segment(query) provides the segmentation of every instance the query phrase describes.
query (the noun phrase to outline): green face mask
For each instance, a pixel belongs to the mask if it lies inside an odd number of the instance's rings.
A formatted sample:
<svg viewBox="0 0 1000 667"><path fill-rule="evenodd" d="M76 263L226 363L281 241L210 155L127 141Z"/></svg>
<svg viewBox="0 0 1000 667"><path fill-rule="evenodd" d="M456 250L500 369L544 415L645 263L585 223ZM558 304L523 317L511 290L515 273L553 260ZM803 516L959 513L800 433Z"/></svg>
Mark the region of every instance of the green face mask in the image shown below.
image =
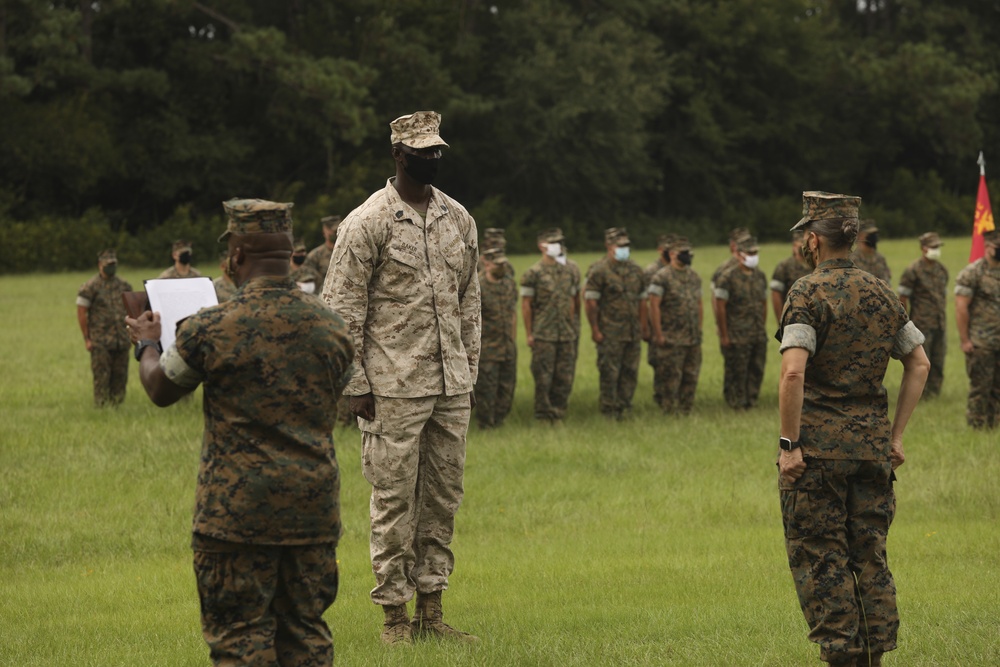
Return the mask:
<svg viewBox="0 0 1000 667"><path fill-rule="evenodd" d="M103 272L106 276L111 277L115 275L117 271L117 263L108 263L103 268Z"/></svg>

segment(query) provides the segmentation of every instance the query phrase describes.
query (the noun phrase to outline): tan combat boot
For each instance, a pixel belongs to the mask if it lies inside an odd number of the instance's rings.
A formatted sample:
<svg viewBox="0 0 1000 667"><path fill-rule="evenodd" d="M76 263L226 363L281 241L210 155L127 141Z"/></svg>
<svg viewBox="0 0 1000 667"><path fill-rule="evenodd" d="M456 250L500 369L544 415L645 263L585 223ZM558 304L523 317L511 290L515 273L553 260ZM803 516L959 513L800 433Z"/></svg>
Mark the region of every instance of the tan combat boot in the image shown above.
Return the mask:
<svg viewBox="0 0 1000 667"><path fill-rule="evenodd" d="M440 590L432 593L424 594L418 593L416 607L413 619L410 625L413 637L419 639L428 638L452 640L469 643L478 643L480 638L452 627L443 622L443 615Z"/></svg>
<svg viewBox="0 0 1000 667"><path fill-rule="evenodd" d="M406 604L400 605L382 605L385 615L384 626L381 636L381 641L385 644L392 646L407 646L413 644L413 632L410 627Z"/></svg>

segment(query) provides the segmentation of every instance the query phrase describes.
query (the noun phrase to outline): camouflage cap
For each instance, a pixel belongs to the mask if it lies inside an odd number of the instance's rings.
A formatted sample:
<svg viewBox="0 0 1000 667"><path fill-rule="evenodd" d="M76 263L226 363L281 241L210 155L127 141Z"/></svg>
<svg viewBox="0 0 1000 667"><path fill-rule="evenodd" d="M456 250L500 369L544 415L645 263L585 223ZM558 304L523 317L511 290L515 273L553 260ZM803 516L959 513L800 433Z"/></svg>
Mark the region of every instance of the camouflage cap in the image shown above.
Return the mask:
<svg viewBox="0 0 1000 667"><path fill-rule="evenodd" d="M321 220L322 225L329 230L336 231L342 219L340 215L332 215L328 216L324 216Z"/></svg>
<svg viewBox="0 0 1000 667"><path fill-rule="evenodd" d="M192 245L190 241L180 239L174 241L172 245L172 252L192 251Z"/></svg>
<svg viewBox="0 0 1000 667"><path fill-rule="evenodd" d="M751 236L745 236L737 241L737 249L742 252L751 253L759 251L759 245L757 239Z"/></svg>
<svg viewBox="0 0 1000 667"><path fill-rule="evenodd" d="M306 252L307 248L305 243L302 239L298 239L293 242L293 253L300 252Z"/></svg>
<svg viewBox="0 0 1000 667"><path fill-rule="evenodd" d="M563 242L565 241L565 237L561 229L557 227L558 228L550 228L539 232L537 238L538 242L550 243Z"/></svg>
<svg viewBox="0 0 1000 667"><path fill-rule="evenodd" d="M505 230L502 228L486 228L484 231L484 240L482 246L484 248L506 248Z"/></svg>
<svg viewBox="0 0 1000 667"><path fill-rule="evenodd" d="M670 247L671 243L678 237L672 233L665 233L667 234L662 234L657 237L657 248L662 250Z"/></svg>
<svg viewBox="0 0 1000 667"><path fill-rule="evenodd" d="M943 244L938 234L934 232L929 232L922 234L919 238L920 246L934 248L942 246Z"/></svg>
<svg viewBox="0 0 1000 667"><path fill-rule="evenodd" d="M742 238L750 236L750 233L748 229L744 227L737 227L732 230L729 234L729 241L733 243L737 242Z"/></svg>
<svg viewBox="0 0 1000 667"><path fill-rule="evenodd" d="M625 227L613 227L605 230L604 235L606 244L613 244L619 246L627 246L631 244Z"/></svg>
<svg viewBox="0 0 1000 667"><path fill-rule="evenodd" d="M507 263L507 259L503 247L494 247L492 248L486 249L481 253L483 258L498 264Z"/></svg>
<svg viewBox="0 0 1000 667"><path fill-rule="evenodd" d="M401 116L390 123L391 133L391 141L393 145L400 143L411 148L419 149L437 146L448 146L439 135L441 115L432 111L420 111L407 115Z"/></svg>
<svg viewBox="0 0 1000 667"><path fill-rule="evenodd" d="M279 203L258 199L242 199L234 198L222 203L228 219L227 230L219 237L218 242L224 241L233 233L243 234L292 232L292 221L291 210L294 203Z"/></svg>
<svg viewBox="0 0 1000 667"><path fill-rule="evenodd" d="M792 227L790 231L802 228L807 222L827 219L858 218L858 211L861 201L861 197L817 191L804 191L802 195L803 201L802 218Z"/></svg>
<svg viewBox="0 0 1000 667"><path fill-rule="evenodd" d="M865 219L859 221L859 234L865 234L879 231L873 219Z"/></svg>
<svg viewBox="0 0 1000 667"><path fill-rule="evenodd" d="M98 255L98 260L104 262L117 262L116 251L113 249L103 249Z"/></svg>
<svg viewBox="0 0 1000 667"><path fill-rule="evenodd" d="M672 241L669 247L671 251L688 251L692 250L692 245L686 236L675 236Z"/></svg>
<svg viewBox="0 0 1000 667"><path fill-rule="evenodd" d="M985 243L991 245L995 246L1000 245L1000 230L995 229L983 233L983 238Z"/></svg>

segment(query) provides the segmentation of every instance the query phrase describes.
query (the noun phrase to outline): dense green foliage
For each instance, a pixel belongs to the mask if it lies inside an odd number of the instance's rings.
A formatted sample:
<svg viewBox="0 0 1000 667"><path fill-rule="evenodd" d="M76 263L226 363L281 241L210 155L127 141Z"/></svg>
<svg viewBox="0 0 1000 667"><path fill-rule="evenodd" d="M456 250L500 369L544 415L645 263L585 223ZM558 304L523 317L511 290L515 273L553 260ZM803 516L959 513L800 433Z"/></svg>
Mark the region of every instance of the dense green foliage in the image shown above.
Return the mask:
<svg viewBox="0 0 1000 667"><path fill-rule="evenodd" d="M784 550L775 474L779 353L771 340L760 408L736 413L722 402L722 360L709 315L702 372L692 416L665 419L652 405L650 368L643 361L632 421L612 423L599 416L595 353L586 322L568 420L562 428L543 428L533 422L529 350L521 333L514 412L501 430L470 430L463 505L457 517L455 571L445 598L446 620L484 638L477 648L423 643L403 655L379 644L382 615L367 595L374 584L368 548L369 486L362 474L360 436L355 429L338 428L335 434L341 467L344 534L339 549L341 592L326 617L334 631L338 664L356 666L616 666L781 667L821 664L800 611ZM125 402L118 410L92 408L89 361L73 315L73 293L90 273L0 277L0 366L5 370L0 389L0 466L0 666L208 666L191 563L190 530L203 423L200 396L164 410L153 406L140 387L134 361ZM967 382L949 303L949 349L942 397L919 405L905 433L907 461L899 471L897 515L889 539L889 558L900 593L900 649L886 657L886 667L982 667L1000 665L997 607L1000 498L995 490L1000 464L996 433L972 432L963 423ZM895 276L918 254L916 239L881 244ZM946 239L943 259L953 275L966 263L967 237ZM726 255L725 247L697 247L694 268L706 277ZM762 264L770 269L790 251L787 243L763 245ZM135 285L161 268L122 266L119 273ZM893 362L886 385L894 403L902 365ZM520 275L537 257L511 257ZM597 254L573 254L585 269ZM636 254L640 264L653 259L647 250Z"/></svg>
<svg viewBox="0 0 1000 667"><path fill-rule="evenodd" d="M996 114L1000 57L991 38L1000 32L1000 4L994 0L542 0L452 0L300 0L278 3L261 0L6 0L0 4L0 216L3 271L34 269L11 222L40 223L42 235L84 217L106 231L55 253L80 255L80 261L50 265L78 269L90 264L92 246L138 238L136 260L158 262L164 252L146 232L179 217L215 227L222 200L236 195L295 201L310 245L320 241L314 220L323 213L345 214L391 174L387 122L399 115L428 107L444 113L443 135L450 144L439 185L471 208L481 226L506 226L513 247L528 251L538 226L564 225L578 249L599 244L603 227L625 223L643 245L667 228L717 243L734 224L748 225L764 238L781 239L805 188L862 194L867 216L879 218L889 235L905 236L931 227L948 234L967 231L973 208L977 151L1000 145Z"/></svg>

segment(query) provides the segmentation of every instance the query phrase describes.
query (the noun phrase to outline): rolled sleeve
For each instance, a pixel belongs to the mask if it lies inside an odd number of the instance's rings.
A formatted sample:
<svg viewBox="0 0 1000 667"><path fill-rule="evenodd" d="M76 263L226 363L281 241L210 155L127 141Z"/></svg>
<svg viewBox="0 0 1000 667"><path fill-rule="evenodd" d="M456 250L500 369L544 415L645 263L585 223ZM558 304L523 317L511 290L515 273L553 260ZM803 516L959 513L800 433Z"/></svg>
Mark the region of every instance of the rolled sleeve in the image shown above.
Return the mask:
<svg viewBox="0 0 1000 667"><path fill-rule="evenodd" d="M904 285L900 285L897 291L898 295L902 297L910 297L913 293L913 289Z"/></svg>
<svg viewBox="0 0 1000 667"><path fill-rule="evenodd" d="M901 359L925 342L925 335L914 325L912 321L908 321L897 334L895 340L894 345L891 352L891 356L896 359Z"/></svg>
<svg viewBox="0 0 1000 667"><path fill-rule="evenodd" d="M159 363L162 370L169 380L180 387L187 389L192 389L198 386L203 380L203 376L187 364L178 351L176 344L173 344L161 355Z"/></svg>
<svg viewBox="0 0 1000 667"><path fill-rule="evenodd" d="M785 283L781 281L776 279L772 279L769 284L769 288L773 291L781 293L785 293Z"/></svg>
<svg viewBox="0 0 1000 667"><path fill-rule="evenodd" d="M962 285L957 285L954 289L954 295L972 298L976 292L970 287Z"/></svg>
<svg viewBox="0 0 1000 667"><path fill-rule="evenodd" d="M91 308L91 300L79 294L76 299L76 305L85 308Z"/></svg>
<svg viewBox="0 0 1000 667"><path fill-rule="evenodd" d="M535 288L533 287L522 286L520 289L520 296L525 297L533 298L536 293Z"/></svg>
<svg viewBox="0 0 1000 667"><path fill-rule="evenodd" d="M599 291L590 290L586 290L583 297L587 300L591 300L596 301L600 299L601 295Z"/></svg>
<svg viewBox="0 0 1000 667"><path fill-rule="evenodd" d="M653 296L662 296L664 292L663 287L657 284L653 284L648 287L647 291L648 295Z"/></svg>
<svg viewBox="0 0 1000 667"><path fill-rule="evenodd" d="M729 301L730 294L728 290L717 286L714 290L714 294L715 298L725 301Z"/></svg>
<svg viewBox="0 0 1000 667"><path fill-rule="evenodd" d="M784 327L779 351L783 353L786 349L793 348L801 348L807 350L810 357L814 355L816 350L817 337L815 329L811 325L805 324L790 324Z"/></svg>

